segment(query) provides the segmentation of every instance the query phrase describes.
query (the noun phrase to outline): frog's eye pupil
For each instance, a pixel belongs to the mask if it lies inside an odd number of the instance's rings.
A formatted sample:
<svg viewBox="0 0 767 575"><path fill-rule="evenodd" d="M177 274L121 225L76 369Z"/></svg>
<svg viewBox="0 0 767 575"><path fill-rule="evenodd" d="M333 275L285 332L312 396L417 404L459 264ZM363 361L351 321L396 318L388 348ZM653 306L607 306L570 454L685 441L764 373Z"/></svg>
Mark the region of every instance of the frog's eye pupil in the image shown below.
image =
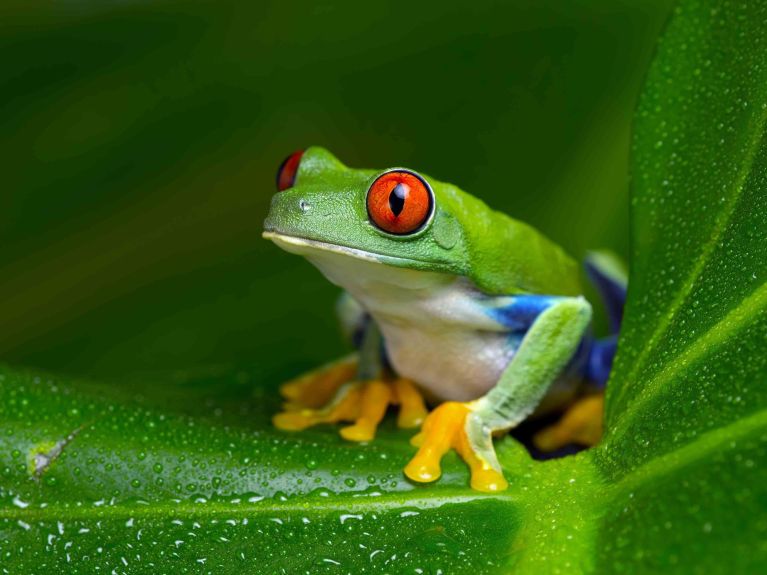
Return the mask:
<svg viewBox="0 0 767 575"><path fill-rule="evenodd" d="M376 227L385 232L396 235L410 235L422 229L429 222L434 210L434 197L430 186L422 177L410 171L397 169L386 172L377 177L369 187L367 197L367 209L370 220Z"/></svg>
<svg viewBox="0 0 767 575"><path fill-rule="evenodd" d="M287 157L279 166L276 176L276 182L278 191L283 191L294 186L296 177L302 156L303 156L304 152L303 150L299 150Z"/></svg>
<svg viewBox="0 0 767 575"><path fill-rule="evenodd" d="M390 193L389 196L389 206L392 212L395 216L399 216L403 210L409 189L404 183L397 183Z"/></svg>

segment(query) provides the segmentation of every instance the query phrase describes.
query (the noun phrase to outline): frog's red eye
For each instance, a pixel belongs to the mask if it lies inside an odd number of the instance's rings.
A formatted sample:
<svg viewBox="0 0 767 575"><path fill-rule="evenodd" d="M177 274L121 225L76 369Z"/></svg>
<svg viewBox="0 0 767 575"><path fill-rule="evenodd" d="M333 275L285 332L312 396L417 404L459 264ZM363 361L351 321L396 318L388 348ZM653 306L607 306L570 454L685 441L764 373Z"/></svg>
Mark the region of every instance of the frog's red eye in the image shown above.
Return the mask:
<svg viewBox="0 0 767 575"><path fill-rule="evenodd" d="M432 214L434 207L433 193L429 185L419 176L412 172L401 170L394 170L385 173L378 177L369 188L367 196L367 210L370 218L377 227L386 232L398 235L404 235L411 234L421 229L428 221Z"/></svg>
<svg viewBox="0 0 767 575"><path fill-rule="evenodd" d="M293 187L300 162L300 161L305 151L301 150L295 152L289 156L283 161L278 169L276 177L276 182L278 191L283 191L289 188Z"/></svg>

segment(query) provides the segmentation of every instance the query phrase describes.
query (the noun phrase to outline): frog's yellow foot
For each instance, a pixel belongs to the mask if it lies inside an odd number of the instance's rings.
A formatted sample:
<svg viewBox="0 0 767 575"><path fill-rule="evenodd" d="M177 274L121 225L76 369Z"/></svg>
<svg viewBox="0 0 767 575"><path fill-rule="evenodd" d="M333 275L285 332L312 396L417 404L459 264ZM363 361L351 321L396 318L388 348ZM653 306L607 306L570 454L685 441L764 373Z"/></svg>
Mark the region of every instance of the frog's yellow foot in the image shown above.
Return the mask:
<svg viewBox="0 0 767 575"><path fill-rule="evenodd" d="M580 399L574 403L557 423L538 432L533 439L534 445L542 451L553 451L574 443L592 447L601 439L603 428L604 393L585 397Z"/></svg>
<svg viewBox="0 0 767 575"><path fill-rule="evenodd" d="M317 424L350 421L355 423L340 430L341 437L351 441L371 441L375 436L378 426L390 404L400 404L400 413L397 424L401 427L413 427L421 423L426 415L426 410L421 395L410 380L396 379L392 381L375 380L349 383L340 387L331 401L325 406L319 409L307 408L293 408L274 416L273 424L281 430L298 431Z"/></svg>
<svg viewBox="0 0 767 575"><path fill-rule="evenodd" d="M441 459L452 447L470 467L472 488L480 491L491 492L502 491L508 487L494 454L490 432L486 430L469 404L454 402L445 402L428 415L420 432L410 441L420 449L405 468L405 474L412 480L418 482L432 482L441 476Z"/></svg>
<svg viewBox="0 0 767 575"><path fill-rule="evenodd" d="M287 400L283 407L288 411L294 411L309 408L319 408L327 404L333 397L341 386L355 378L357 370L357 358L355 354L332 363L328 364L281 385L280 390L281 395Z"/></svg>

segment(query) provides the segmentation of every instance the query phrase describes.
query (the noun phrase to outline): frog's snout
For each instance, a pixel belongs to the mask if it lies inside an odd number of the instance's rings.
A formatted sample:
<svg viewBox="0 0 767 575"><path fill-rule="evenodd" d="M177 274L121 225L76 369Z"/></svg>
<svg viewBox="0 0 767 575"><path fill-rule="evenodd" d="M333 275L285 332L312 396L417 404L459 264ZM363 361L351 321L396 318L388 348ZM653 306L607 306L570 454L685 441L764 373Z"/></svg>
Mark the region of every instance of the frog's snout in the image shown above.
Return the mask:
<svg viewBox="0 0 767 575"><path fill-rule="evenodd" d="M312 208L313 202L309 201L305 194L286 191L274 195L272 199L270 209L263 225L265 231L277 231L277 232L303 228L306 224L304 218Z"/></svg>

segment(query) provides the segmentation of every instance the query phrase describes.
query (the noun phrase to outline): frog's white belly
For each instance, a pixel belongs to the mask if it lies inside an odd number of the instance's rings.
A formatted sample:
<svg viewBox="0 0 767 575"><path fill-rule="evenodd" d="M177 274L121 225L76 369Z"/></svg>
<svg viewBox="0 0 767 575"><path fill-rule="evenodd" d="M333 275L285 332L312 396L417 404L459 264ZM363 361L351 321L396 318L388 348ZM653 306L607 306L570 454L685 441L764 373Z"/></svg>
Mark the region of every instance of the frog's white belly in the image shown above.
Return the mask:
<svg viewBox="0 0 767 575"><path fill-rule="evenodd" d="M431 272L418 271L350 258L326 252L304 254L329 280L346 289L374 319L382 331L388 356L398 374L415 381L436 399L465 401L478 398L495 385L514 353L515 342L506 329L485 313L481 294L467 279Z"/></svg>
<svg viewBox="0 0 767 575"><path fill-rule="evenodd" d="M489 332L474 332L447 328L440 331L421 329L417 326L398 326L382 320L378 320L384 336L387 353L397 373L417 382L436 399L445 400L467 401L480 397L496 384L514 351L508 344L508 335Z"/></svg>

